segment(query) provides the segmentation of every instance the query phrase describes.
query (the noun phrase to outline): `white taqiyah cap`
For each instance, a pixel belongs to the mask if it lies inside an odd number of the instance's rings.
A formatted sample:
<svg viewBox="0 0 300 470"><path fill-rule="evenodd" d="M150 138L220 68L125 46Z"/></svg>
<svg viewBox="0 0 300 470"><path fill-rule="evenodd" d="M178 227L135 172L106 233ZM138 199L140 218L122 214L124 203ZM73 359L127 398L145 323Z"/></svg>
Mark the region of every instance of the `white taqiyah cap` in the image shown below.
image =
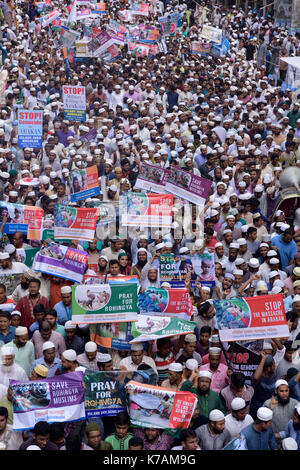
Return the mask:
<svg viewBox="0 0 300 470"><path fill-rule="evenodd" d="M174 362L172 363L171 363L168 369L170 371L178 372L182 372L183 371L183 367L182 364Z"/></svg>
<svg viewBox="0 0 300 470"><path fill-rule="evenodd" d="M2 356L11 355L15 355L14 348L10 346L3 346L1 349L1 354Z"/></svg>
<svg viewBox="0 0 300 470"><path fill-rule="evenodd" d="M64 326L65 330L68 329L76 329L76 324L73 324L71 320L70 320L66 322Z"/></svg>
<svg viewBox="0 0 300 470"><path fill-rule="evenodd" d="M282 440L282 446L283 450L298 450L298 445L295 439L291 437L289 437Z"/></svg>
<svg viewBox="0 0 300 470"><path fill-rule="evenodd" d="M141 343L134 343L132 344L131 345L131 351L139 351L143 350L143 344Z"/></svg>
<svg viewBox="0 0 300 470"><path fill-rule="evenodd" d="M280 379L276 381L275 384L275 388L276 390L279 386L284 385L288 386L288 382L286 380Z"/></svg>
<svg viewBox="0 0 300 470"><path fill-rule="evenodd" d="M111 355L107 353L98 353L97 358L97 362L104 363L111 361L112 359Z"/></svg>
<svg viewBox="0 0 300 470"><path fill-rule="evenodd" d="M15 331L15 335L18 336L26 335L28 332L28 331L27 327L20 326L18 327L17 327Z"/></svg>
<svg viewBox="0 0 300 470"><path fill-rule="evenodd" d="M201 377L205 377L210 379L210 381L212 377L212 373L206 370L200 370L198 374L199 379Z"/></svg>
<svg viewBox="0 0 300 470"><path fill-rule="evenodd" d="M209 350L209 354L221 354L221 348L217 347L210 347Z"/></svg>
<svg viewBox="0 0 300 470"><path fill-rule="evenodd" d="M62 355L66 360L71 361L75 361L77 357L77 355L75 351L76 350L70 349L66 350L62 353Z"/></svg>
<svg viewBox="0 0 300 470"><path fill-rule="evenodd" d="M85 347L85 351L88 352L93 352L97 351L97 344L94 342L90 341L86 343Z"/></svg>
<svg viewBox="0 0 300 470"><path fill-rule="evenodd" d="M61 294L65 294L73 292L72 291L72 290L70 286L63 286L61 289Z"/></svg>
<svg viewBox="0 0 300 470"><path fill-rule="evenodd" d="M194 370L194 369L198 368L198 361L195 359L188 359L185 364L185 367L190 370Z"/></svg>
<svg viewBox="0 0 300 470"><path fill-rule="evenodd" d="M265 421L266 422L271 420L273 415L273 411L266 407L260 407L257 411L257 416L261 421Z"/></svg>
<svg viewBox="0 0 300 470"><path fill-rule="evenodd" d="M184 247L183 247L179 249L179 254L183 254L191 250L188 249L190 248Z"/></svg>
<svg viewBox="0 0 300 470"><path fill-rule="evenodd" d="M187 334L184 339L185 342L189 343L193 343L197 341L196 335L191 333L189 334Z"/></svg>
<svg viewBox="0 0 300 470"><path fill-rule="evenodd" d="M31 445L27 447L26 450L32 451L37 450L41 450L41 448L39 446L35 445Z"/></svg>
<svg viewBox="0 0 300 470"><path fill-rule="evenodd" d="M0 254L0 258L1 260L5 259L9 259L10 256L9 253L5 252L1 252Z"/></svg>
<svg viewBox="0 0 300 470"><path fill-rule="evenodd" d="M46 341L43 345L42 350L45 351L45 350L55 348L55 347L54 343L50 341Z"/></svg>
<svg viewBox="0 0 300 470"><path fill-rule="evenodd" d="M233 399L231 403L231 409L235 411L241 410L242 409L246 407L246 403L244 399L239 397L237 397Z"/></svg>
<svg viewBox="0 0 300 470"><path fill-rule="evenodd" d="M215 422L220 421L226 418L225 417L225 416L222 411L221 411L217 409L213 409L209 414L209 420Z"/></svg>

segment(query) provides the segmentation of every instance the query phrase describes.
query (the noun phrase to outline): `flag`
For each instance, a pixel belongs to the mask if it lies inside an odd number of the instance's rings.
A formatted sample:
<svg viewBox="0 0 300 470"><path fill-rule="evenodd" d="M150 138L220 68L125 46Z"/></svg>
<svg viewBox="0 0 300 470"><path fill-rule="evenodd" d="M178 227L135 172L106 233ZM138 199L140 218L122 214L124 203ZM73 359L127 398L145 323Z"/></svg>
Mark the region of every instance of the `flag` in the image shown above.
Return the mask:
<svg viewBox="0 0 300 470"><path fill-rule="evenodd" d="M71 4L71 8L67 24L71 24L76 22L76 0L73 0L75 1Z"/></svg>

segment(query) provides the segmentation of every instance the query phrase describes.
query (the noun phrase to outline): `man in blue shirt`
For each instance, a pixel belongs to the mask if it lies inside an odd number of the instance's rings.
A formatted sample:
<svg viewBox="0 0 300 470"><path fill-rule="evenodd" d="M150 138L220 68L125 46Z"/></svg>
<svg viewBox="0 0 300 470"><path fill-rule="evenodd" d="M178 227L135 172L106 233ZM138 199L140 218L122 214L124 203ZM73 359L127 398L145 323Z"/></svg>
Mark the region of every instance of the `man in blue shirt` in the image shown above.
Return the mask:
<svg viewBox="0 0 300 470"><path fill-rule="evenodd" d="M260 407L257 412L256 418L254 423L250 425L243 429L241 433L241 437L246 441L246 445L248 450L276 450L278 447L272 427L272 420L273 412L268 408L264 407Z"/></svg>
<svg viewBox="0 0 300 470"><path fill-rule="evenodd" d="M283 439L290 437L292 437L296 442L298 446L298 451L300 448L300 407L299 405L295 407L292 418L288 423L287 427L282 431L281 431L277 434L275 434L275 437Z"/></svg>
<svg viewBox="0 0 300 470"><path fill-rule="evenodd" d="M10 325L10 313L7 311L1 311L0 309L0 346L1 348L1 343L7 344L13 340L15 336L15 332L16 328L15 327Z"/></svg>
<svg viewBox="0 0 300 470"><path fill-rule="evenodd" d="M33 369L39 364L41 364L45 366L48 370L47 378L48 377L52 377L54 376L57 369L60 365L61 364L61 360L54 356L56 352L54 343L50 341L46 341L43 345L43 357L41 357L33 361L30 371L30 376L31 374Z"/></svg>
<svg viewBox="0 0 300 470"><path fill-rule="evenodd" d="M70 286L63 286L61 289L61 295L62 301L61 301L54 305L54 309L57 313L58 317L58 323L63 326L65 322L72 319L72 290Z"/></svg>
<svg viewBox="0 0 300 470"><path fill-rule="evenodd" d="M293 230L290 228L286 228L282 235L278 235L273 238L271 243L273 247L277 247L279 252L281 261L282 268L283 272L289 264L291 260L293 260L295 253L298 251L297 246L293 238Z"/></svg>

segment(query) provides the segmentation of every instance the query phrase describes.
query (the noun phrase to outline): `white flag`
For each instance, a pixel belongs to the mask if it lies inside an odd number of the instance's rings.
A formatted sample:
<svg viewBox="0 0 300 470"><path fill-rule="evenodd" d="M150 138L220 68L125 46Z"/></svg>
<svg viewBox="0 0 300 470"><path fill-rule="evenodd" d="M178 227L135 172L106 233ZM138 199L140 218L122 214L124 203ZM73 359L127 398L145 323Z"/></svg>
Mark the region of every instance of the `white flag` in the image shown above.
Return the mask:
<svg viewBox="0 0 300 470"><path fill-rule="evenodd" d="M70 13L68 20L68 24L70 24L75 23L77 19L76 10L76 0L74 0Z"/></svg>

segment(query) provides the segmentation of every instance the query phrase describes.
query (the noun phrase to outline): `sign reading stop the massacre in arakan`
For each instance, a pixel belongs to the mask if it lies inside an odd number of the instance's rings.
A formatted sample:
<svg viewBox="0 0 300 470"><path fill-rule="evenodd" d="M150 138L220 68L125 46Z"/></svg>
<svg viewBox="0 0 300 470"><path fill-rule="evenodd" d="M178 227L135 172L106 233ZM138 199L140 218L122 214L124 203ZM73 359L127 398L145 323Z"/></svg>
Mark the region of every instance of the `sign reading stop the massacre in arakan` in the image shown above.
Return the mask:
<svg viewBox="0 0 300 470"><path fill-rule="evenodd" d="M64 115L64 119L72 121L86 121L86 91L85 87L81 86L76 86L65 85L63 88L63 95Z"/></svg>

